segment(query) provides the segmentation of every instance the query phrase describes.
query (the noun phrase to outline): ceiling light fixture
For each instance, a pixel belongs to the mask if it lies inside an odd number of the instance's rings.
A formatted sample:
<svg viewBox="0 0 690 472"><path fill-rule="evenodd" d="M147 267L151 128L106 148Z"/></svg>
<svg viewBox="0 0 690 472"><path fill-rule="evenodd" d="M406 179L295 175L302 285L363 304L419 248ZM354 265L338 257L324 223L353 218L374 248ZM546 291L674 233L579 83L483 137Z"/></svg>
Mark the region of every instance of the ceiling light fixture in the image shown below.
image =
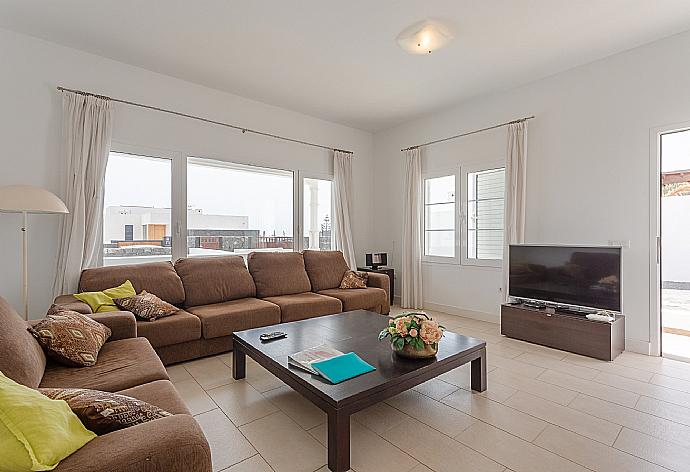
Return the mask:
<svg viewBox="0 0 690 472"><path fill-rule="evenodd" d="M412 25L401 32L396 39L399 46L404 50L413 54L428 54L446 45L453 37L449 29L445 26L438 22L430 20L426 20Z"/></svg>

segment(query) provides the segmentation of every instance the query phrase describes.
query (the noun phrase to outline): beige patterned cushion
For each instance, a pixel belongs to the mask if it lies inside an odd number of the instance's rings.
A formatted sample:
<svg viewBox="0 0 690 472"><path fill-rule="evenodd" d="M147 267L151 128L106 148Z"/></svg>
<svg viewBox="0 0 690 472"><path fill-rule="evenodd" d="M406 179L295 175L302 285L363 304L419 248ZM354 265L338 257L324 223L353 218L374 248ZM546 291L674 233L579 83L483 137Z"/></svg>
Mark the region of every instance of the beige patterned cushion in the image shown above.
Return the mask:
<svg viewBox="0 0 690 472"><path fill-rule="evenodd" d="M64 365L78 367L92 366L96 364L98 353L111 334L111 330L106 326L93 320L88 316L53 305L44 319L28 329L37 340L44 350L47 356Z"/></svg>
<svg viewBox="0 0 690 472"><path fill-rule="evenodd" d="M172 315L180 309L173 305L162 300L155 295L142 290L140 294L132 297L120 298L114 300L115 304L123 310L128 311L141 318L150 321L155 321L156 319Z"/></svg>
<svg viewBox="0 0 690 472"><path fill-rule="evenodd" d="M360 289L367 288L368 273L364 272L357 272L349 270L344 275L339 288L344 289Z"/></svg>
<svg viewBox="0 0 690 472"><path fill-rule="evenodd" d="M87 429L99 435L105 434L132 426L168 416L172 416L172 414L146 402L120 394L87 389L71 388L39 388L41 393L54 400L64 400L81 421Z"/></svg>

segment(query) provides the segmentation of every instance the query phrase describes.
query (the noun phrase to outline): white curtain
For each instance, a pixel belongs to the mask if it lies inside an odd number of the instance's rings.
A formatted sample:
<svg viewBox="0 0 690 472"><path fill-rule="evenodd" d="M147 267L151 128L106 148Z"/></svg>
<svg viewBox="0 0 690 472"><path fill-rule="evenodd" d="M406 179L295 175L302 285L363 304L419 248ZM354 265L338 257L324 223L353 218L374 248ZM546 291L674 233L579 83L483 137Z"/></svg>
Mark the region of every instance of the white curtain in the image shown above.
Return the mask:
<svg viewBox="0 0 690 472"><path fill-rule="evenodd" d="M352 153L348 153L336 150L334 153L334 203L335 217L333 221L333 229L335 233L335 245L336 249L342 252L347 263L352 270L356 270L356 264L353 240L351 226L352 196L352 161L353 157Z"/></svg>
<svg viewBox="0 0 690 472"><path fill-rule="evenodd" d="M103 265L102 245L103 241L103 199L105 171L111 144L112 124L111 104L109 100L63 91L62 114L62 149L63 183L62 196L70 213L64 216L61 227L57 268L53 289L55 294L74 293L77 287L81 269Z"/></svg>
<svg viewBox="0 0 690 472"><path fill-rule="evenodd" d="M508 248L510 244L524 244L525 234L526 193L527 147L527 122L523 121L508 125L508 133L505 176L505 205L503 279L503 302L508 301Z"/></svg>
<svg viewBox="0 0 690 472"><path fill-rule="evenodd" d="M402 282L401 307L419 309L423 308L422 277L422 236L423 188L420 150L415 148L405 151L405 178L403 212L402 259Z"/></svg>

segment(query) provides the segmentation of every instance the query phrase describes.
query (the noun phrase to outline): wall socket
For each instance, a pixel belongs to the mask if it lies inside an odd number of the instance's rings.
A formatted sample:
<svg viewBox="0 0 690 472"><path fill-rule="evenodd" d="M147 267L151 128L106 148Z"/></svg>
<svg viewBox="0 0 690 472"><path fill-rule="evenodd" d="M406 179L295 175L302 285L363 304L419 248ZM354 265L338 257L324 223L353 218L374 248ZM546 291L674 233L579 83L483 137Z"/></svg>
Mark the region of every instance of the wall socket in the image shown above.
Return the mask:
<svg viewBox="0 0 690 472"><path fill-rule="evenodd" d="M631 245L631 241L629 240L608 240L608 246L614 246L629 249Z"/></svg>

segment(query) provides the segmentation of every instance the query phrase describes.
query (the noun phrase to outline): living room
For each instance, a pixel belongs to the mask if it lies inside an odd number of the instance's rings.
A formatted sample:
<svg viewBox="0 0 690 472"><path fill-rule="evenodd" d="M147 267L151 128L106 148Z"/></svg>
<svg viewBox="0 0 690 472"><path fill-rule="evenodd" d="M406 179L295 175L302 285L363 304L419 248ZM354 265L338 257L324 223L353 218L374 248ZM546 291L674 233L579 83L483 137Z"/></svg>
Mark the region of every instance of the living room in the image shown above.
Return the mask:
<svg viewBox="0 0 690 472"><path fill-rule="evenodd" d="M21 443L9 423L25 419L27 409L0 406L0 470L386 471L690 470L690 364L665 341L670 334L690 351L690 331L667 325L666 293L686 294L690 281L663 278L663 256L683 260L685 252L671 252L662 200L690 181L683 163L671 170L663 166L664 137L690 130L690 64L690 6L685 1L519 2L300 2L110 2L10 0L0 3L2 171L0 175L0 277L3 319L0 395L74 388L126 395L153 417L111 432L93 431L77 413L70 424L84 443L45 462L38 452L47 442ZM520 271L543 261L518 261L519 248L539 247L537 259L554 250L569 251L571 265L579 252L616 259L614 271L597 275L588 297L613 287L614 303L518 292ZM42 323L54 303L111 331L86 368L60 364L41 341ZM289 365L287 356L323 344L355 355L375 370L337 384ZM431 321L407 316L402 338L384 315L423 313L444 328L430 360L404 360L394 339L419 340ZM144 290L180 311L151 322L112 301L141 297ZM110 297L111 314L71 295L115 288L128 281L135 293ZM276 331L288 336L261 343L258 336ZM496 193L482 204L480 182ZM363 288L345 289L344 273ZM25 455L11 463L9 447ZM364 343L383 329L389 337ZM22 363L13 349L31 352ZM30 395L26 408L41 402Z"/></svg>

